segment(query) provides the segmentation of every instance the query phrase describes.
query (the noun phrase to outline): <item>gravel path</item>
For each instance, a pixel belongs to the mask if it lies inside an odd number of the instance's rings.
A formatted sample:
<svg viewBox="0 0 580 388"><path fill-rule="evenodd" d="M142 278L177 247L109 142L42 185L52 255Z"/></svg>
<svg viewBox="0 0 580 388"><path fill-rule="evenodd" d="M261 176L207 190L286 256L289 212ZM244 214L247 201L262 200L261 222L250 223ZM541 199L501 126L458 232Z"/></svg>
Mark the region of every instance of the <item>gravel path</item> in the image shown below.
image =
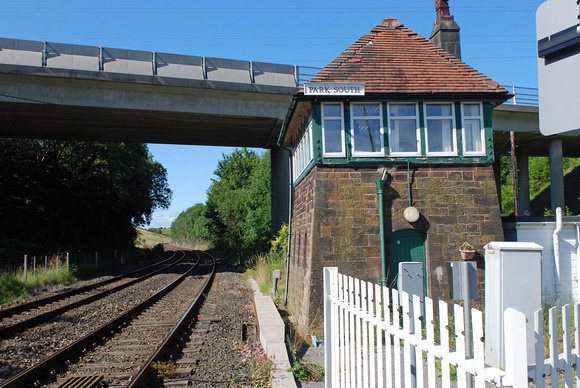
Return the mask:
<svg viewBox="0 0 580 388"><path fill-rule="evenodd" d="M222 318L218 322L214 321L205 325L199 322L192 328L193 337L196 329L206 327L203 341L194 357L197 359L197 366L191 375L176 376L196 387L268 387L268 381L255 381L252 377L252 368L254 361L265 361L265 354L254 333L255 323L252 294L245 280L231 268L224 265L219 265L211 290L199 314L200 318ZM171 381L167 380L167 387Z"/></svg>

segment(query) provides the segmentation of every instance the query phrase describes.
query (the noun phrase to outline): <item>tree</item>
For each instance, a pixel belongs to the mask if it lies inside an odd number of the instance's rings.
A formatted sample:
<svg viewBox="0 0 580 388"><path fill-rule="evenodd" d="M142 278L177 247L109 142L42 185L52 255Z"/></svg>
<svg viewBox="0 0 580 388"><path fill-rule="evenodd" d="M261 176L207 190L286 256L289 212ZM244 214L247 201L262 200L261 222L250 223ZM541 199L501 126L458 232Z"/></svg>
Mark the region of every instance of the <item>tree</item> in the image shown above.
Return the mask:
<svg viewBox="0 0 580 388"><path fill-rule="evenodd" d="M245 254L267 251L269 247L270 233L270 151L260 156L255 151L244 149L236 149L231 155L223 155L223 160L219 161L215 173L216 177L208 190L208 198L204 214L205 220L204 230L207 237L211 238L214 246L225 252L234 253L241 257Z"/></svg>
<svg viewBox="0 0 580 388"><path fill-rule="evenodd" d="M127 143L101 143L43 140L1 139L0 144L0 213L4 215L0 221L0 232L4 237L37 242L50 249L69 249L73 247L116 247L132 245L136 233L135 228L150 223L152 212L157 208L168 208L171 198L171 191L167 184L167 172L161 164L153 160L146 145Z"/></svg>
<svg viewBox="0 0 580 388"><path fill-rule="evenodd" d="M204 222L203 217L203 213L205 209L205 205L201 203L198 203L182 212L178 216L171 224L171 238L175 239L182 238L195 238L199 239L204 237L200 231L200 226L199 224Z"/></svg>

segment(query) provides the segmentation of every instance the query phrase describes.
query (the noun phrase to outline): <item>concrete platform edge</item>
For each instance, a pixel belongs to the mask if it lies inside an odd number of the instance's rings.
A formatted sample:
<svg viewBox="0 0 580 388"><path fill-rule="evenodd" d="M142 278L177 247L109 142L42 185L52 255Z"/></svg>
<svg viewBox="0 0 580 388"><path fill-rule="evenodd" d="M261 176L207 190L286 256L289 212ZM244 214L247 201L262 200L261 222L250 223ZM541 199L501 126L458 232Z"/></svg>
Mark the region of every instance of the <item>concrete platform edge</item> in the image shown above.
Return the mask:
<svg viewBox="0 0 580 388"><path fill-rule="evenodd" d="M259 291L259 286L253 278L249 278L248 281L254 293L254 305L256 318L260 341L269 359L273 362L272 377L272 388L295 388L297 386L292 373L288 371L290 364L284 340L285 326L271 297L263 294Z"/></svg>

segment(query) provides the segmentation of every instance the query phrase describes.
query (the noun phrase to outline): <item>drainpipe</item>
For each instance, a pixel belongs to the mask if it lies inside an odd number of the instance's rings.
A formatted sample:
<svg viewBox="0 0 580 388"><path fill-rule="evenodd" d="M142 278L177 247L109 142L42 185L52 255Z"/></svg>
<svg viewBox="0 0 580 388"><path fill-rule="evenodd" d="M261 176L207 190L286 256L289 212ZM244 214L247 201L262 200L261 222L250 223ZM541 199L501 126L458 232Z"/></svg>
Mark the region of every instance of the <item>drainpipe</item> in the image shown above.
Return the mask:
<svg viewBox="0 0 580 388"><path fill-rule="evenodd" d="M575 223L577 232L576 250L577 262L577 270L576 268L577 274L576 273L577 280L577 298L576 302L580 301L580 223Z"/></svg>
<svg viewBox="0 0 580 388"><path fill-rule="evenodd" d="M560 298L560 290L561 286L560 279L561 281L560 264L560 253L559 234L562 229L562 208L557 206L556 211L556 227L553 233L553 244L555 267L555 295L556 293L555 301L557 305Z"/></svg>
<svg viewBox="0 0 580 388"><path fill-rule="evenodd" d="M384 288L387 284L386 256L385 236L384 223L384 206L383 202L384 194L383 196L384 191L386 170L384 170L383 175L381 180L376 180L378 191L377 191L379 203L380 221L380 228L381 250L381 262L382 272L381 283Z"/></svg>
<svg viewBox="0 0 580 388"><path fill-rule="evenodd" d="M293 175L292 158L292 153L288 148L282 147L284 149L289 152L289 201L288 212L289 210L288 219L288 241L286 263L286 274L285 295L284 306L286 306L288 302L290 266L290 263L292 230L293 202L293 184L292 180Z"/></svg>

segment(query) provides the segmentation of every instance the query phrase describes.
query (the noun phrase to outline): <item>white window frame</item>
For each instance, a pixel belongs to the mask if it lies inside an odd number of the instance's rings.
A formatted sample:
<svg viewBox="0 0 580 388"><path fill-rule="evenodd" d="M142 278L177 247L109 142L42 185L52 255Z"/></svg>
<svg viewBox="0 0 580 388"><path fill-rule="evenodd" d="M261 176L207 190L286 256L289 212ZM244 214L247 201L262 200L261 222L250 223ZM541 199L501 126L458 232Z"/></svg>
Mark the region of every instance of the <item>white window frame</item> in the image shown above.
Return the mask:
<svg viewBox="0 0 580 388"><path fill-rule="evenodd" d="M461 103L462 134L463 144L463 156L486 156L485 130L483 116L483 104L471 102L472 103ZM480 151L466 151L466 142L465 119L474 120L479 119L480 123L480 131L482 150ZM466 116L464 110L464 105L479 105L479 116Z"/></svg>
<svg viewBox="0 0 580 388"><path fill-rule="evenodd" d="M361 102L359 103L351 103L350 108L351 117L350 118L350 123L351 127L350 131L352 147L352 157L381 157L385 156L384 151L384 130L382 108L382 102ZM370 151L357 151L356 146L354 134L354 121L357 119L362 120L366 119L373 120L379 120L379 125L380 149L374 152ZM362 105L374 105L378 106L378 110L379 114L376 116L354 116L354 110L355 106L360 106Z"/></svg>
<svg viewBox="0 0 580 388"><path fill-rule="evenodd" d="M424 120L425 132L426 156L438 157L458 156L457 137L456 125L455 104L451 102L452 103L442 102L435 103L424 103ZM453 150L448 152L430 151L429 148L429 135L428 120L431 119L435 119L446 120L451 119L452 144ZM428 116L427 111L427 107L430 105L446 105L451 106L451 116Z"/></svg>
<svg viewBox="0 0 580 388"><path fill-rule="evenodd" d="M394 102L388 104L387 115L388 130L389 142L389 152L390 156L398 157L421 156L422 151L421 136L421 132L419 116L419 103ZM392 150L391 146L393 143L391 128L391 119L396 120L408 120L415 119L416 133L417 151L403 152L400 151L396 152ZM415 116L395 116L391 117L391 107L400 105L411 105L415 106Z"/></svg>
<svg viewBox="0 0 580 388"><path fill-rule="evenodd" d="M323 157L346 157L345 133L344 112L344 108L343 103L339 102L335 102L331 103L321 103L321 119L322 135L322 139ZM335 120L340 119L341 127L341 152L326 152L325 131L325 119L333 119ZM324 107L328 105L339 105L340 109L341 116L334 116L324 117Z"/></svg>
<svg viewBox="0 0 580 388"><path fill-rule="evenodd" d="M306 169L313 159L312 122L312 118L308 118L308 124L304 132L294 151L293 155L293 173L294 175L293 180L295 181Z"/></svg>

